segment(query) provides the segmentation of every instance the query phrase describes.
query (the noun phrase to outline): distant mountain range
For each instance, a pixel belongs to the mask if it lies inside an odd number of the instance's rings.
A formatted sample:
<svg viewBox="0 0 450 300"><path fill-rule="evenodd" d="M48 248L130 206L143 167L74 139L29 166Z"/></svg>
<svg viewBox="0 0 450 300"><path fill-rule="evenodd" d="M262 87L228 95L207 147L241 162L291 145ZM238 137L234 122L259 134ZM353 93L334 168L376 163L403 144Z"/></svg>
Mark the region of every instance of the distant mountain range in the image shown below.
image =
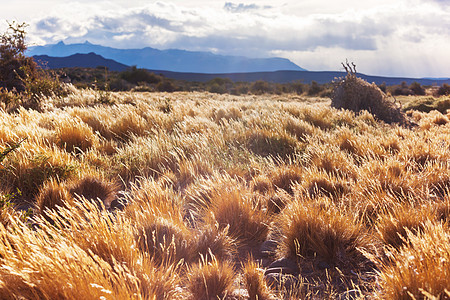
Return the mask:
<svg viewBox="0 0 450 300"><path fill-rule="evenodd" d="M321 84L331 82L336 78L343 77L347 74L344 72L320 71L291 71L287 70L283 71L264 72L228 73L206 73L184 72L174 72L172 71L149 69L156 74L160 74L168 78L180 80L205 82L218 77L224 78L228 78L236 82L251 82L261 80L278 83L287 83L295 81L300 81L304 83L309 83L315 81ZM78 67L95 68L99 66L106 66L109 70L116 71L122 71L130 67L110 59L106 59L100 55L93 53L87 54L76 54L65 57L54 57L46 55L38 55L33 57L44 66L53 69L67 67ZM410 85L413 82L418 82L423 85L441 85L444 83L450 84L450 79L446 78L417 78L373 76L362 74L357 75L369 82L374 82L378 84L386 83L388 85L396 85L405 82Z"/></svg>
<svg viewBox="0 0 450 300"><path fill-rule="evenodd" d="M119 49L92 44L88 42L77 44L66 44L59 42L60 43L41 46L30 47L27 52L28 56L47 55L53 57L65 57L77 54L82 54L95 53L107 59L111 59L122 64L143 68L157 70L164 70L176 72L213 73L265 72L272 71L285 70L306 71L289 60L284 58L250 58L239 56L228 56L218 55L208 52L196 52L181 50L160 50L148 47L141 49Z"/></svg>

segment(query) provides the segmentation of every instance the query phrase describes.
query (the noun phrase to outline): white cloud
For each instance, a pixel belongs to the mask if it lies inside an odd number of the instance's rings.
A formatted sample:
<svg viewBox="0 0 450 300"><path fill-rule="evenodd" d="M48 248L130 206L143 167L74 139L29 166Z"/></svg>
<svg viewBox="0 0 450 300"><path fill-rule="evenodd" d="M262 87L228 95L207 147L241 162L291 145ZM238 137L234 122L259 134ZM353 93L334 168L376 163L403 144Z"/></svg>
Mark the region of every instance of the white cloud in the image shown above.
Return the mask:
<svg viewBox="0 0 450 300"><path fill-rule="evenodd" d="M277 55L289 58L301 66L313 70L338 70L341 60L354 57L361 72L385 75L450 76L448 55L442 49L450 49L450 11L446 1L432 0L373 1L369 0L362 3L354 1L340 1L335 4L323 1L309 1L295 2L290 0L278 6L270 5L270 2L221 2L197 1L197 6L183 5L183 1L172 0L176 2L156 2L148 4L124 6L123 1L94 3L88 2L74 2L54 7L44 16L31 21L30 36L33 43L53 43L62 40L66 42L90 42L120 48L137 48L149 46L161 49L174 48L205 51L215 49L218 53L259 57ZM317 9L325 5L327 9Z"/></svg>

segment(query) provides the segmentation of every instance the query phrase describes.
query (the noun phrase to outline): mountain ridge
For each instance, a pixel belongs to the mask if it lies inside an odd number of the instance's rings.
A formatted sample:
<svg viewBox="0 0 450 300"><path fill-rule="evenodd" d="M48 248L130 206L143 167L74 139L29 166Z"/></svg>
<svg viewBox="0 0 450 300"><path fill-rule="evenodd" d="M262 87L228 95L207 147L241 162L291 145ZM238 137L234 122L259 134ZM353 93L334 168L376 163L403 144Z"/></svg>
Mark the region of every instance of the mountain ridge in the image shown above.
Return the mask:
<svg viewBox="0 0 450 300"><path fill-rule="evenodd" d="M99 55L92 52L87 54L79 54L79 53L64 57L53 57L46 55L37 55L33 56L36 62L44 68L54 69L61 68L84 67L89 68L96 67L100 66L105 67L112 71L123 71L130 67L129 66L119 63L114 60L105 58Z"/></svg>
<svg viewBox="0 0 450 300"><path fill-rule="evenodd" d="M160 50L149 47L138 49L120 49L92 44L88 42L76 44L67 44L60 42L52 45L30 47L27 51L27 55L33 56L40 55L47 55L51 57L63 57L77 54L87 54L93 52L107 59L112 59L119 63L131 66L135 65L140 68L160 70L166 70L176 72L215 73L265 72L267 71L290 70L304 71L305 70L287 59L278 57L268 58L249 58L242 56L229 56L214 54L210 52L200 52L174 49L164 50Z"/></svg>

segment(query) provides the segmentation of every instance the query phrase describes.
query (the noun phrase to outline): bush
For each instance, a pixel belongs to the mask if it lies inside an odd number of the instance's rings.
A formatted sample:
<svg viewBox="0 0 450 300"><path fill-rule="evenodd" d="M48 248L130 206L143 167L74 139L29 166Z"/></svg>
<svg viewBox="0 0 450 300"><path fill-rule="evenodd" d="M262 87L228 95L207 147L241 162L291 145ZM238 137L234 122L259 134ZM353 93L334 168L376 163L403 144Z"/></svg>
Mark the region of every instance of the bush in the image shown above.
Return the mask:
<svg viewBox="0 0 450 300"><path fill-rule="evenodd" d="M167 80L162 80L164 81L159 82L156 87L157 91L162 92L174 92L176 89L172 82Z"/></svg>
<svg viewBox="0 0 450 300"><path fill-rule="evenodd" d="M403 81L401 84L401 85L394 86L392 87L393 89L391 92L392 94L397 96L398 95L405 95L403 96L413 95L414 93L408 86L406 82Z"/></svg>
<svg viewBox="0 0 450 300"><path fill-rule="evenodd" d="M24 55L27 48L25 44L25 27L28 26L24 23L18 24L14 22L9 24L7 31L0 36L0 87L1 87L9 91L13 91L22 92L26 89L24 80L27 76L35 76L37 71L37 66L33 59Z"/></svg>
<svg viewBox="0 0 450 300"><path fill-rule="evenodd" d="M410 86L409 88L413 91L414 95L425 95L425 90L421 85L421 84L417 82L413 82Z"/></svg>
<svg viewBox="0 0 450 300"><path fill-rule="evenodd" d="M387 95L380 90L375 84L371 84L356 76L356 73L348 64L346 68L348 71L347 76L336 83L333 94L331 106L340 109L338 108L348 109L355 112L359 112L363 110L367 110L377 118L387 123L406 123L406 116L401 112L399 107L392 102L388 100Z"/></svg>
<svg viewBox="0 0 450 300"><path fill-rule="evenodd" d="M159 76L155 74L144 69L139 69L135 66L132 66L131 68L127 70L120 73L120 78L121 78L129 82L138 85L136 84L143 83L158 83L163 79Z"/></svg>
<svg viewBox="0 0 450 300"><path fill-rule="evenodd" d="M450 85L445 83L438 89L437 94L438 96L449 95L450 95Z"/></svg>
<svg viewBox="0 0 450 300"><path fill-rule="evenodd" d="M27 48L25 41L25 29L27 25L24 23L19 24L14 22L8 24L9 26L5 33L0 36L0 100L5 108L21 105L27 108L40 109L40 96L49 96L54 94L58 95L62 95L66 93L64 89L57 78L39 68L33 58L25 56L25 52ZM23 97L14 97L19 94Z"/></svg>
<svg viewBox="0 0 450 300"><path fill-rule="evenodd" d="M310 96L317 96L323 89L316 81L312 81L308 89L307 95L308 94Z"/></svg>
<svg viewBox="0 0 450 300"><path fill-rule="evenodd" d="M267 93L271 93L273 91L268 82L262 81L263 80L259 80L252 83L250 89L251 93L258 95L259 95Z"/></svg>

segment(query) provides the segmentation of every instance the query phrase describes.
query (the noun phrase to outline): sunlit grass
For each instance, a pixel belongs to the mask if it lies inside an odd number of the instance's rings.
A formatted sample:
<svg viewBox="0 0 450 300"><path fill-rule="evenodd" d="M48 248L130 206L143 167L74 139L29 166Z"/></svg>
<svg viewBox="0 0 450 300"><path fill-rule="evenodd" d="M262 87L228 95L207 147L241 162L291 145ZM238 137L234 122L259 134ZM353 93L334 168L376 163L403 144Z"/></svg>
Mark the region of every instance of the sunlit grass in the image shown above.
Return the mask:
<svg viewBox="0 0 450 300"><path fill-rule="evenodd" d="M243 299L370 297L392 299L448 297L448 224L450 217L450 115L437 111L408 113L417 126L405 127L378 122L369 112L356 113L331 108L328 100L285 95L236 96L201 93L110 93L110 104L102 104L93 90L75 90L65 98L47 98L42 112L20 109L13 115L0 110L0 151L23 139L23 143L0 162L0 299L213 299L225 297ZM294 264L296 271L283 269L279 284L273 284L264 273L277 258ZM272 244L270 255L260 251Z"/></svg>

